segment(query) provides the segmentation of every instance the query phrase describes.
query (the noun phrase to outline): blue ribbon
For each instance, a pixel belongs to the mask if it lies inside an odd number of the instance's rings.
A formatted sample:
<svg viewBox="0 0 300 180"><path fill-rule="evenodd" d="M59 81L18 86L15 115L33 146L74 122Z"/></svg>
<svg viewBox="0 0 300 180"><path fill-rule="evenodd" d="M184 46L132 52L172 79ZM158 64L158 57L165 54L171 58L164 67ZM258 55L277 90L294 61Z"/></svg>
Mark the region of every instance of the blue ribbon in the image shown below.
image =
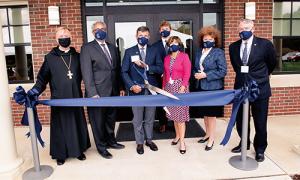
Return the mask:
<svg viewBox="0 0 300 180"><path fill-rule="evenodd" d="M221 143L222 145L226 145L229 140L235 121L238 110L240 106L247 97L251 103L258 97L259 92L258 85L253 81L246 84L242 89L234 90L222 90L201 92L197 92L178 94L174 94L181 100L175 100L162 95L150 96L145 95L131 96L122 96L124 97L116 96L112 97L90 98L83 98L61 99L41 100L37 100L38 92L34 90L30 90L27 94L22 87L18 87L16 92L14 94L14 98L16 102L22 105L25 104L26 107L32 107L34 112L36 129L38 138L42 146L44 143L41 138L40 134L42 127L37 115L36 106L37 104L41 104L49 106L70 107L80 107L84 106L93 107L110 107L147 106L151 107L160 106L221 106L233 103L232 113L230 119L224 138ZM26 111L25 112L22 119L22 124L28 125L28 121Z"/></svg>
<svg viewBox="0 0 300 180"><path fill-rule="evenodd" d="M258 97L259 93L258 84L254 81L248 81L241 90L240 93L237 93L233 101L233 104L231 116L227 127L225 135L223 139L220 144L222 145L226 145L227 144L229 140L234 126L236 121L236 117L240 106L247 98L251 102L255 101Z"/></svg>
<svg viewBox="0 0 300 180"><path fill-rule="evenodd" d="M38 97L39 93L36 89L32 89L30 90L26 93L23 87L19 86L16 88L16 92L13 93L13 97L16 102L17 103L21 105L25 105L25 110L22 117L21 124L25 126L29 126L29 122L27 114L27 107L32 108L34 117L35 127L37 138L43 148L45 145L45 144L41 137L42 126L39 120L37 112L36 106L38 103ZM29 131L26 135L29 139L30 133L30 132Z"/></svg>

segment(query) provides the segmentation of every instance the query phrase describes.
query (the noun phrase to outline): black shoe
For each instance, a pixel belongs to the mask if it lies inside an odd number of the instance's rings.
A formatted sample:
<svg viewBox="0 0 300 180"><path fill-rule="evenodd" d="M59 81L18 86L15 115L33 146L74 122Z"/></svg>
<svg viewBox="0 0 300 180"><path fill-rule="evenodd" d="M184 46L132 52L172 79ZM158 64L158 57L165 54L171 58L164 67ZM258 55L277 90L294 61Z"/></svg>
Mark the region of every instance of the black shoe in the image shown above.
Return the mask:
<svg viewBox="0 0 300 180"><path fill-rule="evenodd" d="M205 150L208 151L212 150L214 143L214 141L211 146L206 145Z"/></svg>
<svg viewBox="0 0 300 180"><path fill-rule="evenodd" d="M144 149L143 144L138 144L136 150L138 154L144 154Z"/></svg>
<svg viewBox="0 0 300 180"><path fill-rule="evenodd" d="M235 147L230 151L233 153L240 153L241 151L241 145L239 145ZM250 148L250 144L248 147L247 145L247 150L251 149Z"/></svg>
<svg viewBox="0 0 300 180"><path fill-rule="evenodd" d="M208 136L207 138L203 139L205 138L200 139L198 142L199 143L205 143L209 138Z"/></svg>
<svg viewBox="0 0 300 180"><path fill-rule="evenodd" d="M162 133L166 132L166 125L161 125L159 128L159 132Z"/></svg>
<svg viewBox="0 0 300 180"><path fill-rule="evenodd" d="M151 147L149 148L153 151L157 151L158 149L158 148L155 143L151 141L152 142L146 142L146 146Z"/></svg>
<svg viewBox="0 0 300 180"><path fill-rule="evenodd" d="M81 155L77 157L77 159L82 161L87 159L86 158L86 157L84 153L81 154Z"/></svg>
<svg viewBox="0 0 300 180"><path fill-rule="evenodd" d="M110 159L113 157L111 153L110 153L105 149L103 150L99 150L99 153L103 158Z"/></svg>
<svg viewBox="0 0 300 180"><path fill-rule="evenodd" d="M64 164L65 162L65 160L61 159L57 159L56 162L57 160L57 165L59 165L59 166Z"/></svg>
<svg viewBox="0 0 300 180"><path fill-rule="evenodd" d="M263 162L265 158L263 153L256 153L255 160L258 162Z"/></svg>
<svg viewBox="0 0 300 180"><path fill-rule="evenodd" d="M115 144L108 144L108 148L117 149L123 149L126 147L124 145L117 143L113 143Z"/></svg>
<svg viewBox="0 0 300 180"><path fill-rule="evenodd" d="M179 151L181 154L185 154L186 152L186 148L184 143L184 149L179 149Z"/></svg>
<svg viewBox="0 0 300 180"><path fill-rule="evenodd" d="M177 145L180 139L179 139L176 141L172 140L171 145Z"/></svg>

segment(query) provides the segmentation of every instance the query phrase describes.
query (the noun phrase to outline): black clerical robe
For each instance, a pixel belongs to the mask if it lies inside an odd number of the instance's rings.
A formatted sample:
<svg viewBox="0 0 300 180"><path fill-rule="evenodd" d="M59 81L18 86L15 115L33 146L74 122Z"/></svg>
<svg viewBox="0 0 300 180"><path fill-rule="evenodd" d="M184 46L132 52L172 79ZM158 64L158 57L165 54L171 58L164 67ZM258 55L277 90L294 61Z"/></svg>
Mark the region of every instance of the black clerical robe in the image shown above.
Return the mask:
<svg viewBox="0 0 300 180"><path fill-rule="evenodd" d="M58 47L54 47L45 57L44 61L38 74L36 83L33 88L36 88L40 94L46 89L46 86L49 82L51 94L51 99L80 98L82 97L81 84L82 79L81 75L79 55L73 47L67 53L60 51ZM65 159L69 157L79 157L84 151L90 147L90 143L83 107L51 107L50 128L50 154L53 159ZM67 65L68 67L70 64L70 70L73 74L71 79L69 78ZM71 65L70 62L70 55L71 57Z"/></svg>

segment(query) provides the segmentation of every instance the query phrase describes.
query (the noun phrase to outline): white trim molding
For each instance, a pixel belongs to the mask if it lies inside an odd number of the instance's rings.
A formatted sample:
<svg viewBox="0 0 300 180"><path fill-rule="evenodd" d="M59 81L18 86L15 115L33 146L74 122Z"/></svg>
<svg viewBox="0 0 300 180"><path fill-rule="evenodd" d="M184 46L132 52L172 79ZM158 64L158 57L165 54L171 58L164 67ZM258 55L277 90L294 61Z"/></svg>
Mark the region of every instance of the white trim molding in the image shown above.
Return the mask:
<svg viewBox="0 0 300 180"><path fill-rule="evenodd" d="M300 87L300 74L287 74L283 75L271 75L270 80L271 86L272 88L281 87Z"/></svg>

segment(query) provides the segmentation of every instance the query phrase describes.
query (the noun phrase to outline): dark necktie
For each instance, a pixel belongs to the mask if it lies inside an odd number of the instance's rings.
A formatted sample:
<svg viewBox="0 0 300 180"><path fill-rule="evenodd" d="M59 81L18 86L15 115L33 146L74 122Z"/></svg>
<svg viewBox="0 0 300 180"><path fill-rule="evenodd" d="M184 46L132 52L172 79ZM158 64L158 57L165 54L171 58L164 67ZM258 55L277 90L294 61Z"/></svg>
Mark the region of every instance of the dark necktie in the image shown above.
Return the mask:
<svg viewBox="0 0 300 180"><path fill-rule="evenodd" d="M101 44L103 50L105 55L108 60L110 64L112 64L112 60L106 47L105 48L105 44Z"/></svg>
<svg viewBox="0 0 300 180"><path fill-rule="evenodd" d="M247 41L246 43L245 41L244 46L242 57L242 61L243 65L246 65L247 63L247 57L248 53L247 46Z"/></svg>
<svg viewBox="0 0 300 180"><path fill-rule="evenodd" d="M140 54L143 62L144 61L145 62L146 55L145 50L145 48L143 47L141 48L140 49Z"/></svg>
<svg viewBox="0 0 300 180"><path fill-rule="evenodd" d="M165 52L167 56L169 48L167 45L167 42L165 41L166 42L164 48L165 48Z"/></svg>

